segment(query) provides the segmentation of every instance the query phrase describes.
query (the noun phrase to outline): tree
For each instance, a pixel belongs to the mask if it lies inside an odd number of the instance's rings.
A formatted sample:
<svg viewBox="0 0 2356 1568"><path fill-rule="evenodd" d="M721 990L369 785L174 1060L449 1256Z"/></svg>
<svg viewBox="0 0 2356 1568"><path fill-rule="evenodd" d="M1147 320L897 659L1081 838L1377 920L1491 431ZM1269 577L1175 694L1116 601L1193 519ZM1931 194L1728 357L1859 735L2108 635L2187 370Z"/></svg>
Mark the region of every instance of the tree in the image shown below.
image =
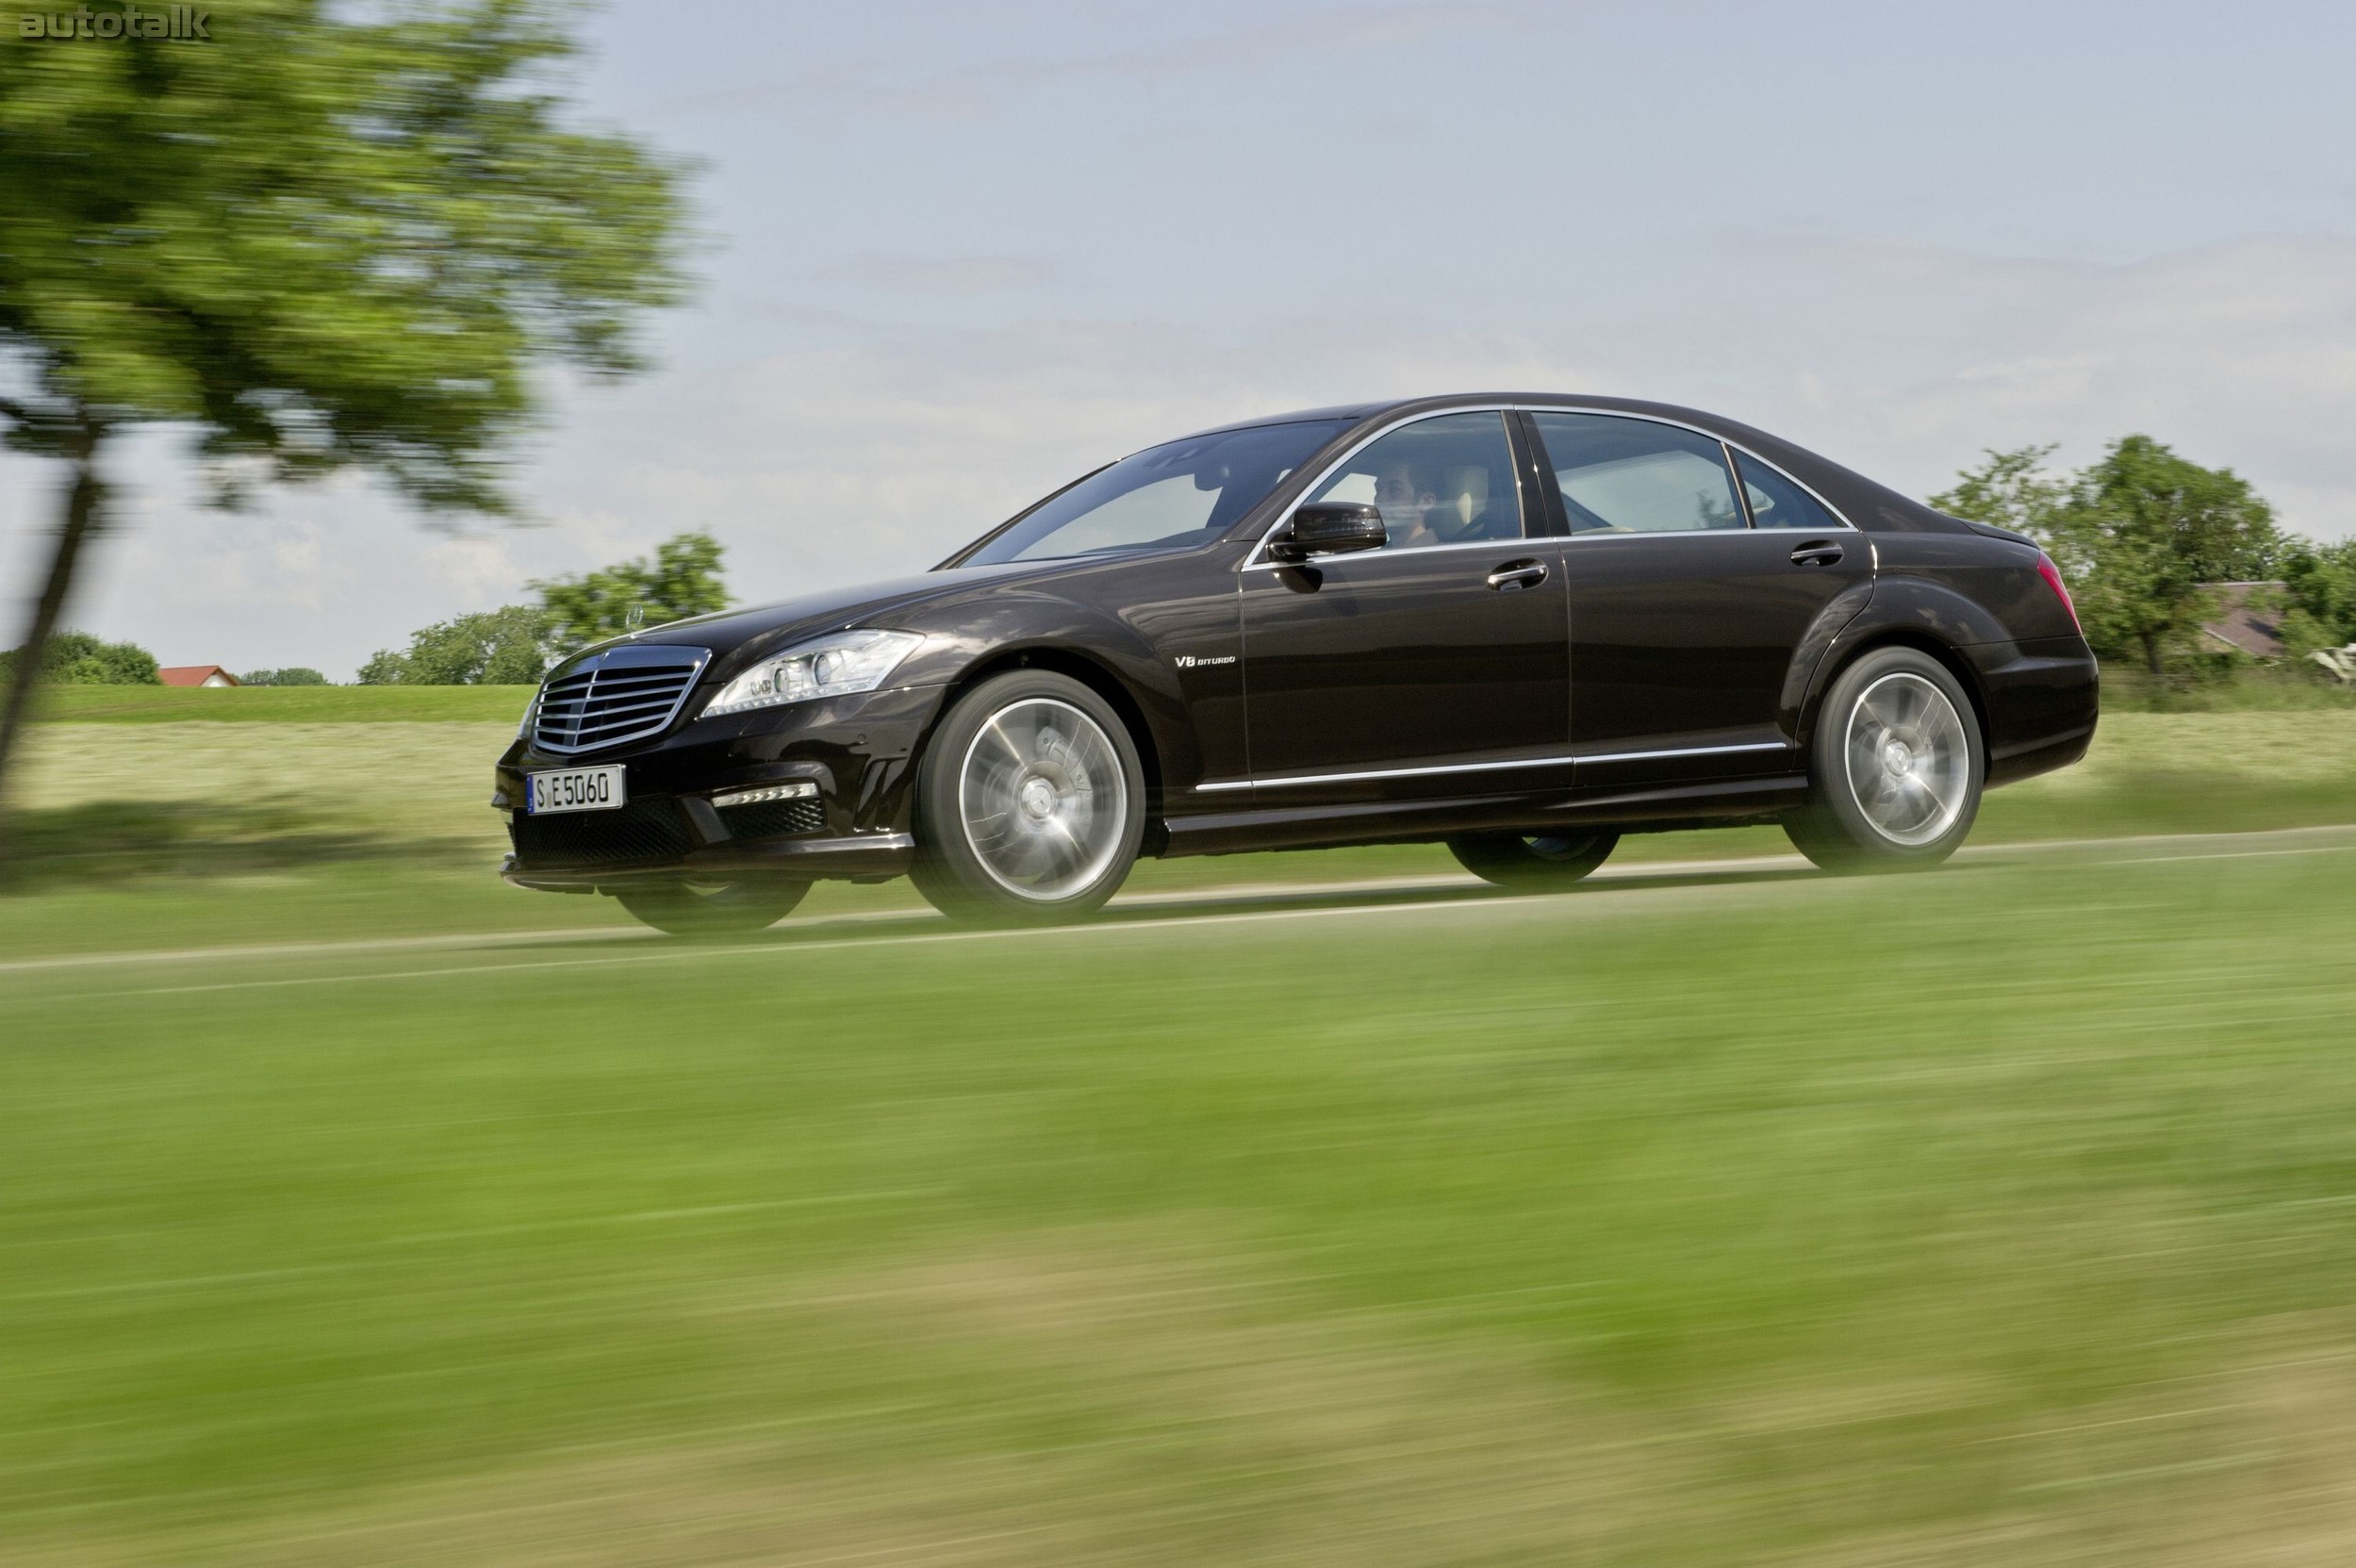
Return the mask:
<svg viewBox="0 0 2356 1568"><path fill-rule="evenodd" d="M331 684L322 672L306 667L289 667L284 668L255 670L239 677L240 684L249 686L320 686Z"/></svg>
<svg viewBox="0 0 2356 1568"><path fill-rule="evenodd" d="M72 633L51 636L42 646L38 681L54 685L161 685L157 659L145 650L128 642L105 643L91 634ZM23 650L0 652L0 669L13 679Z"/></svg>
<svg viewBox="0 0 2356 1568"><path fill-rule="evenodd" d="M0 417L11 447L57 459L64 473L49 565L24 643L38 652L54 633L85 545L107 522L106 456L117 435L144 423L191 430L221 501L234 503L258 483L365 468L426 509L508 513L502 456L534 421L551 361L615 376L637 367L628 332L638 314L677 296L678 170L619 138L568 125L558 74L575 51L576 10L559 0L398 0L356 8L323 0L254 0L214 20L208 45L145 39L0 51ZM18 667L0 720L0 782L27 710L36 658Z"/></svg>
<svg viewBox="0 0 2356 1568"><path fill-rule="evenodd" d="M2284 553L2280 570L2285 584L2286 609L2282 635L2294 655L2300 657L2318 649L2341 647L2356 639L2356 539L2323 546L2302 539L2294 541Z"/></svg>
<svg viewBox="0 0 2356 1568"><path fill-rule="evenodd" d="M1928 498L1930 505L1952 516L2005 528L2035 537L2051 552L2051 539L2057 517L2068 507L2073 491L2070 479L2045 473L2041 463L2057 448L2047 444L2006 451L1985 449L1985 462L1977 469L1960 471L1954 487Z"/></svg>
<svg viewBox="0 0 2356 1568"><path fill-rule="evenodd" d="M2269 504L2228 469L2203 469L2146 436L2130 436L2113 444L2102 459L2080 475L2067 522L2087 539L2099 565L2079 609L2109 642L2138 646L2151 674L2163 674L2167 654L2183 651L2217 609L2204 584L2260 579L2270 575L2285 544Z"/></svg>
<svg viewBox="0 0 2356 1568"><path fill-rule="evenodd" d="M359 685L526 685L538 683L552 659L549 614L534 605L510 605L495 611L460 616L416 632L405 653L380 650L358 672Z"/></svg>
<svg viewBox="0 0 2356 1568"><path fill-rule="evenodd" d="M2229 469L2203 469L2145 435L2132 435L2113 443L2100 461L2069 479L2050 475L2039 468L2051 446L1988 452L1982 467L1959 474L1956 487L1931 499L1931 504L1956 516L2012 528L2034 538L2053 556L2071 586L2089 641L2100 653L2138 653L2153 675L2165 673L2167 657L2184 652L2216 607L2204 584L2262 579L2273 571L2287 547L2268 503Z"/></svg>
<svg viewBox="0 0 2356 1568"><path fill-rule="evenodd" d="M690 531L658 545L652 561L632 560L576 578L534 583L552 619L557 645L566 652L620 635L638 624L655 624L726 608L728 598L721 575L722 546L709 534Z"/></svg>

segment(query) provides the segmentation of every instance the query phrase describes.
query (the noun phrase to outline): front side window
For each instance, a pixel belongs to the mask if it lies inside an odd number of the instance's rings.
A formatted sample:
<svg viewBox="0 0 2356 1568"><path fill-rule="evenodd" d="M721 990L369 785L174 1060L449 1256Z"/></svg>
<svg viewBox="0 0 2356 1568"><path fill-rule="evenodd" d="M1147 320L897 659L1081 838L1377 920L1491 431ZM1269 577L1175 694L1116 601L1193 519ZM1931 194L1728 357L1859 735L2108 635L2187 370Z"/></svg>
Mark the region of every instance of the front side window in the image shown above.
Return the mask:
<svg viewBox="0 0 2356 1568"><path fill-rule="evenodd" d="M1182 548L1215 540L1273 490L1279 481L1347 426L1347 421L1309 421L1258 426L1194 437L1140 452L1084 479L1036 506L959 564L980 565Z"/></svg>
<svg viewBox="0 0 2356 1568"><path fill-rule="evenodd" d="M1691 431L1643 420L1594 414L1535 412L1531 417L1544 443L1572 534L1639 534L1745 528L1722 447L1717 440Z"/></svg>
<svg viewBox="0 0 2356 1568"><path fill-rule="evenodd" d="M1735 456L1755 527L1822 531L1846 528L1805 490L1775 470L1744 454L1737 453Z"/></svg>
<svg viewBox="0 0 2356 1568"><path fill-rule="evenodd" d="M1382 512L1388 536L1385 548L1395 550L1521 537L1524 528L1511 452L1502 413L1489 411L1439 416L1416 421L1379 438L1355 453L1307 501L1373 503Z"/></svg>

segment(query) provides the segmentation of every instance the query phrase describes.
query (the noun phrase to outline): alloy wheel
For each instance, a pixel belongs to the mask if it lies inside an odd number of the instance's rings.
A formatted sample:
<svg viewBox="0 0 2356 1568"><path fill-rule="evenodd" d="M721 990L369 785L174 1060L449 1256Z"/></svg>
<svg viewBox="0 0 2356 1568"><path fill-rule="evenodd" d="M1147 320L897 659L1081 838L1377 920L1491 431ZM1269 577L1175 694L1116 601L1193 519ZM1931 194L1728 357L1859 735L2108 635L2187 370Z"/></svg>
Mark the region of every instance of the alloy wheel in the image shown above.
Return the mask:
<svg viewBox="0 0 2356 1568"><path fill-rule="evenodd" d="M1099 880L1121 853L1129 811L1128 788L1120 757L1097 721L1073 704L1048 698L1023 698L992 714L974 735L963 759L958 783L958 805L965 840L981 868L1006 890L1023 899L1047 903L1071 897Z"/></svg>
<svg viewBox="0 0 2356 1568"><path fill-rule="evenodd" d="M1892 843L1911 847L1931 843L1948 832L1969 802L1972 764L1964 721L1944 691L1921 674L1900 670L1875 680L1857 699L1851 713L1843 749L1849 785L1859 811L1872 829Z"/></svg>

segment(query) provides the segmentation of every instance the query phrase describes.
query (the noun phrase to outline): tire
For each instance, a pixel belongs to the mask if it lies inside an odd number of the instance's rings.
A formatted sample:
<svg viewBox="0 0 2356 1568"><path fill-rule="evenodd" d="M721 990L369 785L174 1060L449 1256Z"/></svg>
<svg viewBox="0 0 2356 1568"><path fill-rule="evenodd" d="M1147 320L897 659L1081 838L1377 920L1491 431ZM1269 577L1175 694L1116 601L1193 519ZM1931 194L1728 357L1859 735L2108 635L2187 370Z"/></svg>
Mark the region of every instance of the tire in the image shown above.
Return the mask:
<svg viewBox="0 0 2356 1568"><path fill-rule="evenodd" d="M682 883L655 883L618 890L616 896L624 908L638 920L675 936L702 937L747 933L766 929L799 906L810 888L807 882L770 879L713 886Z"/></svg>
<svg viewBox="0 0 2356 1568"><path fill-rule="evenodd" d="M1810 796L1805 807L1785 819L1787 834L1803 854L1828 872L1883 872L1927 868L1948 859L1970 833L1985 783L1985 745L1974 708L1960 683L1941 663L1912 648L1886 648L1868 652L1839 673L1825 697L1810 746Z"/></svg>
<svg viewBox="0 0 2356 1568"><path fill-rule="evenodd" d="M1136 747L1122 720L1100 696L1079 682L1050 671L1017 670L987 680L961 699L934 733L918 762L914 806L916 850L911 879L927 900L954 919L1032 925L1079 917L1098 909L1125 882L1142 843L1146 805L1145 780Z"/></svg>
<svg viewBox="0 0 2356 1568"><path fill-rule="evenodd" d="M1449 840L1448 849L1467 870L1499 887L1529 892L1559 891L1569 888L1601 866L1617 846L1619 834L1606 832L1567 836L1504 834L1486 834Z"/></svg>

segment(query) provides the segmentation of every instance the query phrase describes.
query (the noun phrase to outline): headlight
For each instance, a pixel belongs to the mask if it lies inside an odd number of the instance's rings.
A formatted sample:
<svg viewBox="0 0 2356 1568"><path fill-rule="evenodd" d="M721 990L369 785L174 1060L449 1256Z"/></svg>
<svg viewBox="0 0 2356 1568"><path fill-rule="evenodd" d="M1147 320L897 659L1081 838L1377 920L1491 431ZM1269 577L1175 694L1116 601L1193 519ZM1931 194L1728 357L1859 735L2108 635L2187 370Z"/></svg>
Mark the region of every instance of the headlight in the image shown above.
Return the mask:
<svg viewBox="0 0 2356 1568"><path fill-rule="evenodd" d="M702 711L708 717L828 697L871 691L882 685L895 668L925 641L921 635L891 631L858 631L839 634L809 642L755 665L731 681Z"/></svg>
<svg viewBox="0 0 2356 1568"><path fill-rule="evenodd" d="M534 695L527 702L519 725L518 738L522 739L530 734L536 713L541 689L535 688Z"/></svg>

